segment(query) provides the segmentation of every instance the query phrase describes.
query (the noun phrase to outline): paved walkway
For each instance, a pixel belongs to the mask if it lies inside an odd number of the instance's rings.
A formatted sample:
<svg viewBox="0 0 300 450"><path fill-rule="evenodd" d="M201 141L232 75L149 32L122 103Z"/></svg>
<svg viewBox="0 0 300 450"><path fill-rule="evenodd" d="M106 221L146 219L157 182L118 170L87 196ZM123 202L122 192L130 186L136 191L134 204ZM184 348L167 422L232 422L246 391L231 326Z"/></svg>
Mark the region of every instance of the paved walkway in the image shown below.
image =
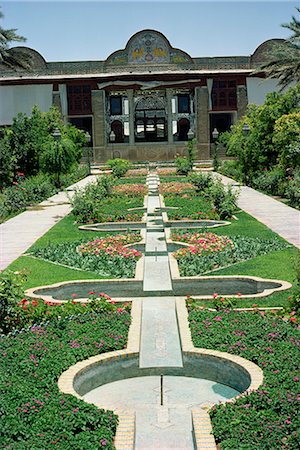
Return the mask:
<svg viewBox="0 0 300 450"><path fill-rule="evenodd" d="M49 230L54 225L65 216L70 213L71 209L70 199L74 194L74 189L83 187L96 179L95 176L89 176L68 188L67 191L60 192L36 206L16 216L0 225L0 270L4 270L16 259L20 256L39 238Z"/></svg>
<svg viewBox="0 0 300 450"><path fill-rule="evenodd" d="M234 189L240 190L240 194L238 200L238 206L264 224L292 244L299 248L300 248L300 212L295 209L280 202L267 195L261 193L247 186L238 186L236 181L220 174L222 181L225 185L232 184Z"/></svg>

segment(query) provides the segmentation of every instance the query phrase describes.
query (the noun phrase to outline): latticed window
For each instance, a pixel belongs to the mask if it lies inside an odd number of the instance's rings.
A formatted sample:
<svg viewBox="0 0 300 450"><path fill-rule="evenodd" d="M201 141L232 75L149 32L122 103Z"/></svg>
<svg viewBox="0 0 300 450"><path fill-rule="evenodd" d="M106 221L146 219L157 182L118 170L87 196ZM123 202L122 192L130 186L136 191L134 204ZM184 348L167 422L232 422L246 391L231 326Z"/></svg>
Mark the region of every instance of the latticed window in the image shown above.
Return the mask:
<svg viewBox="0 0 300 450"><path fill-rule="evenodd" d="M111 96L110 99L110 114L113 115L122 115L122 96Z"/></svg>
<svg viewBox="0 0 300 450"><path fill-rule="evenodd" d="M82 115L87 114L92 114L91 99L91 89L90 85L81 84L83 85L71 85L67 87L68 103L68 111L69 115L74 115L78 114Z"/></svg>
<svg viewBox="0 0 300 450"><path fill-rule="evenodd" d="M178 94L178 113L190 113L190 99L188 94Z"/></svg>
<svg viewBox="0 0 300 450"><path fill-rule="evenodd" d="M212 93L212 110L235 110L237 107L236 80L214 80L213 84Z"/></svg>

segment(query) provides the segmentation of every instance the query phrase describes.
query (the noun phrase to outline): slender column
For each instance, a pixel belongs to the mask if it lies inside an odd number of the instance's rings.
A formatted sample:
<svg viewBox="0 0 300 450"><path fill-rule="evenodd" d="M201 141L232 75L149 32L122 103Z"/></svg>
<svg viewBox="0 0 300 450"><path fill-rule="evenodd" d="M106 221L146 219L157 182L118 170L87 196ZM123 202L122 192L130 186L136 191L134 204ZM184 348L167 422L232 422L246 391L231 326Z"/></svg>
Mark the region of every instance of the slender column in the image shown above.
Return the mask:
<svg viewBox="0 0 300 450"><path fill-rule="evenodd" d="M202 87L197 87L195 90L195 101L196 123L196 135L198 144L199 144L201 155L200 154L201 159L209 159L209 114L208 109L209 105L208 92L208 88L205 86Z"/></svg>
<svg viewBox="0 0 300 450"><path fill-rule="evenodd" d="M127 93L129 105L129 143L130 145L134 145L135 144L134 131L134 104L133 89L129 89L128 91L127 89Z"/></svg>
<svg viewBox="0 0 300 450"><path fill-rule="evenodd" d="M173 144L173 136L172 117L172 100L173 90L168 88L166 90L167 110L168 138L168 142L169 144Z"/></svg>
<svg viewBox="0 0 300 450"><path fill-rule="evenodd" d="M104 91L100 90L93 90L92 93L92 108L94 116L94 146L102 146L106 145L105 140L105 134L106 136L105 129L105 95Z"/></svg>

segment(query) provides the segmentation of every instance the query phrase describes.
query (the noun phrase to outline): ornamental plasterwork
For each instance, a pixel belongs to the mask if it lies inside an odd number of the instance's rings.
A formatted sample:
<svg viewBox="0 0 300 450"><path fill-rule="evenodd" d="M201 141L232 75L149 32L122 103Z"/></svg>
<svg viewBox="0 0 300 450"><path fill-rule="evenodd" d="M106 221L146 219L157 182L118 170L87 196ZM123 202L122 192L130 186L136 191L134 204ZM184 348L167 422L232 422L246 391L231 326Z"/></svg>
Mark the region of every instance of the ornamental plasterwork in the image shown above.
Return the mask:
<svg viewBox="0 0 300 450"><path fill-rule="evenodd" d="M161 64L168 65L179 64L190 65L194 63L191 57L182 50L173 48L165 36L160 32L153 30L144 30L137 33L130 38L125 49L117 51L110 55L107 59L105 65L124 66L141 66L154 67L156 70L156 66Z"/></svg>
<svg viewBox="0 0 300 450"><path fill-rule="evenodd" d="M134 96L135 110L154 109L165 109L166 107L166 100L165 96L162 96L161 93L156 93L148 94L141 95Z"/></svg>

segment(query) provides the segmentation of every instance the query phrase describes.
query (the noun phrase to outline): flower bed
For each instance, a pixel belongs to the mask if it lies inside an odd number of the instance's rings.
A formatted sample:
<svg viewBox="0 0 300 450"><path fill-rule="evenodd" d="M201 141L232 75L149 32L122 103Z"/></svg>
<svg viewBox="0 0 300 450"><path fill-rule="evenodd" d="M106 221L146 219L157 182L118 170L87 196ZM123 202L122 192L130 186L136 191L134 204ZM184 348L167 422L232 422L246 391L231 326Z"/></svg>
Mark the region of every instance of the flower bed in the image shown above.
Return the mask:
<svg viewBox="0 0 300 450"><path fill-rule="evenodd" d="M131 315L125 310L115 308L115 311L83 314L67 319L56 320L40 326L33 326L29 331L1 338L0 343L1 360L0 364L1 407L2 421L0 439L0 448L15 449L43 449L55 447L62 449L70 448L80 450L84 448L94 449L105 448L113 448L113 440L118 418L111 412L97 409L94 405L85 403L75 397L60 393L57 385L57 381L62 372L77 362L101 353L122 349L126 344Z"/></svg>
<svg viewBox="0 0 300 450"><path fill-rule="evenodd" d="M238 399L233 403L213 407L210 412L213 426L213 433L222 450L233 449L284 449L295 450L299 448L299 436L298 432L299 424L299 368L300 352L299 327L292 316L289 324L274 316L267 316L263 312L241 313L227 311L215 313L191 308L189 314L189 318L193 341L196 347L226 351L246 358L259 365L264 370L264 383L259 390Z"/></svg>
<svg viewBox="0 0 300 450"><path fill-rule="evenodd" d="M143 197L146 195L147 191L146 186L143 184L120 184L122 185L117 185L113 187L113 194L118 195L125 195L129 197Z"/></svg>
<svg viewBox="0 0 300 450"><path fill-rule="evenodd" d="M168 175L175 176L176 174L176 168L157 168L157 172L159 176L170 176Z"/></svg>
<svg viewBox="0 0 300 450"><path fill-rule="evenodd" d="M92 255L101 256L102 253L106 253L112 256L118 255L124 258L137 258L141 257L141 253L134 248L130 248L123 246L139 241L141 238L141 236L137 234L126 234L120 235L108 236L104 238L95 239L94 241L88 242L81 245L78 248L79 253L83 255Z"/></svg>
<svg viewBox="0 0 300 450"><path fill-rule="evenodd" d="M186 193L191 194L193 193L193 186L191 183L185 182L187 183L179 182L165 182L167 183L162 183L159 187L159 193L165 196L172 195L181 195Z"/></svg>
<svg viewBox="0 0 300 450"><path fill-rule="evenodd" d="M177 259L181 276L194 276L203 274L214 269L230 265L240 261L244 261L267 253L289 247L289 244L277 239L268 240L243 236L233 236L230 238L227 236L219 236L213 233L187 233L183 231L173 232L171 234L172 240L192 244L187 248L183 248L174 253L174 257Z"/></svg>
<svg viewBox="0 0 300 450"><path fill-rule="evenodd" d="M136 261L142 254L133 248L125 248L124 245L141 240L141 235L132 233L134 234L109 236L101 239L96 239L91 242L76 241L59 243L50 243L47 247L37 248L32 251L33 255L40 258L72 267L95 272L103 277L114 278L132 278L135 274Z"/></svg>
<svg viewBox="0 0 300 450"><path fill-rule="evenodd" d="M139 168L141 169L132 169L128 170L124 177L126 178L135 177L142 177L147 176L148 172L147 169Z"/></svg>

